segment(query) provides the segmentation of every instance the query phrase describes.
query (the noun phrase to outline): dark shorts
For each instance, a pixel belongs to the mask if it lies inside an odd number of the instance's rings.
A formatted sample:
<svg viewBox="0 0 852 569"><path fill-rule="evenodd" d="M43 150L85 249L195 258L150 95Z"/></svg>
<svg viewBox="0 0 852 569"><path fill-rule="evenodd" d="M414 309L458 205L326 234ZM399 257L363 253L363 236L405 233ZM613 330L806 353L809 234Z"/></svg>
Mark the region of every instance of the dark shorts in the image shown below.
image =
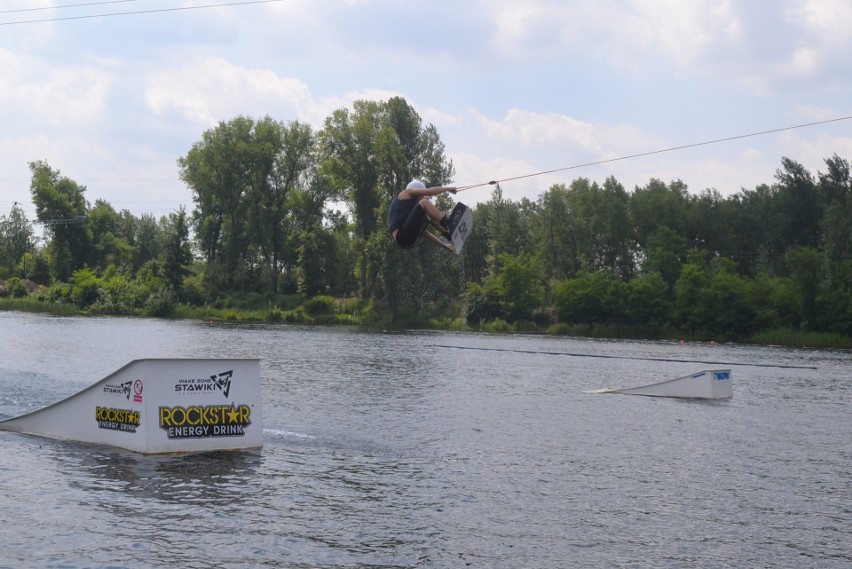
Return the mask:
<svg viewBox="0 0 852 569"><path fill-rule="evenodd" d="M419 240L428 225L429 221L425 211L419 203L418 203L406 219L405 223L400 228L396 236L396 241L398 245L404 249L408 249L414 247Z"/></svg>

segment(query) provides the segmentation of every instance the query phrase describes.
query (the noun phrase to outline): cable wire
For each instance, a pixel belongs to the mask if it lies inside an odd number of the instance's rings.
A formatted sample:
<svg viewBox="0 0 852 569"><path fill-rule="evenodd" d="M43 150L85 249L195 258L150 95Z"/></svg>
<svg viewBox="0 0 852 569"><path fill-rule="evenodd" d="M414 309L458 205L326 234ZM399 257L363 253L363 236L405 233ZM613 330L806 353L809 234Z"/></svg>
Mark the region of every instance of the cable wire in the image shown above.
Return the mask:
<svg viewBox="0 0 852 569"><path fill-rule="evenodd" d="M4 14L30 12L54 10L66 8L86 7L103 5L108 4L112 4L134 2L138 0L104 0L104 1L62 5L58 6L52 6L32 8L25 8L4 10L0 10L0 14Z"/></svg>
<svg viewBox="0 0 852 569"><path fill-rule="evenodd" d="M285 0L245 0L243 1L178 7L119 12L61 17L46 18L8 22L0 22L0 26L9 26L21 24L41 23L50 22L76 20L100 18L105 17L147 14L182 11L210 8L240 6L256 4L264 4L281 2Z"/></svg>
<svg viewBox="0 0 852 569"><path fill-rule="evenodd" d="M457 188L456 193L470 189L487 185L496 185L500 182L512 181L537 176L608 163L664 153L747 138L831 123L852 119L852 115L842 117L785 127L738 135L700 142L687 144L613 158L579 164L566 167L543 171L470 185Z"/></svg>

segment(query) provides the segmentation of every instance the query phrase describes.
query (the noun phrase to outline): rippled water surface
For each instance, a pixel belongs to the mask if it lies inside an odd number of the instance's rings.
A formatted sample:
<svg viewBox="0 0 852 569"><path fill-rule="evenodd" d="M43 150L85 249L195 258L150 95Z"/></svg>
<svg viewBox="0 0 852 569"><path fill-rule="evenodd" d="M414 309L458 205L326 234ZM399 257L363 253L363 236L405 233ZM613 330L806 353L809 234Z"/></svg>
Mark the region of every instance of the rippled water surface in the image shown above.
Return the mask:
<svg viewBox="0 0 852 569"><path fill-rule="evenodd" d="M174 456L145 456L113 449L0 432L0 567L294 567L298 568L461 567L502 568L623 567L851 567L852 556L852 354L845 352L658 342L611 342L547 337L425 332L381 333L352 329L272 326L227 326L150 320L61 318L0 312L0 419L18 415L71 395L134 359L152 357L260 357L265 430L262 450ZM700 401L586 393L604 387L633 387L718 367L731 367L735 397L725 401Z"/></svg>

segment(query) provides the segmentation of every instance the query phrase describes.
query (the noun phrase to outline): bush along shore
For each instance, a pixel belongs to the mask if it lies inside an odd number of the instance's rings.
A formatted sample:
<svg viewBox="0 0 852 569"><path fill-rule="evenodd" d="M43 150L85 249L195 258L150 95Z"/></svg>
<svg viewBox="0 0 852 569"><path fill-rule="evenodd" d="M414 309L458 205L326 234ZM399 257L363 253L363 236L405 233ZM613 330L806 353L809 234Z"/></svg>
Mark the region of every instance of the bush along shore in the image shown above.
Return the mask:
<svg viewBox="0 0 852 569"><path fill-rule="evenodd" d="M379 329L422 329L517 333L535 333L581 337L714 342L737 342L753 344L834 349L852 349L852 338L841 334L776 328L763 330L746 337L736 337L729 335L704 335L675 330L669 327L658 328L612 324L564 324L547 319L507 321L501 318L472 322L466 311L466 301L444 302L396 314L380 301L355 298L335 298L324 295L303 299L296 295L280 295L274 299L267 299L259 295L243 295L197 306L176 302L171 293L163 292L133 306L120 306L114 303L95 303L83 307L67 299L52 297L47 289L38 286L25 294L9 295L0 283L0 310L47 314L55 316L124 316L195 320L206 323L250 323L314 325L348 325Z"/></svg>

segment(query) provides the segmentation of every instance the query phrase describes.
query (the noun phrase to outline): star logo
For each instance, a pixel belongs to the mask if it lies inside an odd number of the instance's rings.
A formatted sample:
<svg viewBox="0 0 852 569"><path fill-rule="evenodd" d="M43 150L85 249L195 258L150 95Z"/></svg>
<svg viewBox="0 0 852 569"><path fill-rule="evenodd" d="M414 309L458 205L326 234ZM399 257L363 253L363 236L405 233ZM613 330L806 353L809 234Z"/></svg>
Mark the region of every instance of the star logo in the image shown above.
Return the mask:
<svg viewBox="0 0 852 569"><path fill-rule="evenodd" d="M231 424L238 423L240 415L233 404L232 404L229 411L226 413Z"/></svg>

